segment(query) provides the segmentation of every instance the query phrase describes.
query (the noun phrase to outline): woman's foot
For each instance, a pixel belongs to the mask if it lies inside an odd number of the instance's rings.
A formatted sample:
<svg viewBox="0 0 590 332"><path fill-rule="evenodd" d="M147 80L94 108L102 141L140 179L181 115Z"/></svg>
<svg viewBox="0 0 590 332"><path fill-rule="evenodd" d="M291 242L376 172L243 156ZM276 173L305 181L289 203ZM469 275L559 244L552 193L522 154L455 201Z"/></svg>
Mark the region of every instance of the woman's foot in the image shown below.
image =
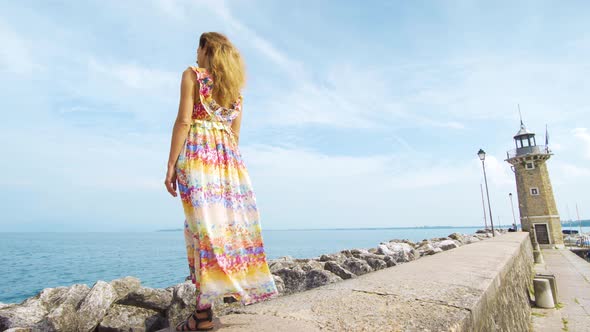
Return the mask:
<svg viewBox="0 0 590 332"><path fill-rule="evenodd" d="M214 323L208 320L209 314L213 315L211 311L210 313L204 310L200 312L196 312L196 311L183 322L178 324L176 327L176 331L191 331L212 329L214 327ZM197 320L193 317L196 316Z"/></svg>

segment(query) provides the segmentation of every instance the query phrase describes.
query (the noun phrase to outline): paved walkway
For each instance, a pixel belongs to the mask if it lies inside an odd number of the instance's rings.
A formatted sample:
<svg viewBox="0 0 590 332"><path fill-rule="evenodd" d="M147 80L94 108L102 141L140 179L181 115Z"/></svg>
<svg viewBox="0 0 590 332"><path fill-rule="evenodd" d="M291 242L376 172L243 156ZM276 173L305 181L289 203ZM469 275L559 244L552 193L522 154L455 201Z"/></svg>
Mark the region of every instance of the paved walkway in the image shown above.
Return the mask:
<svg viewBox="0 0 590 332"><path fill-rule="evenodd" d="M562 331L581 332L590 331L590 264L578 256L567 249L543 249L542 251L545 264L536 264L535 268L537 272L544 273L548 272L554 274L556 278L558 291L558 300L559 304L557 309L547 309L533 308L533 331L538 332L553 331Z"/></svg>

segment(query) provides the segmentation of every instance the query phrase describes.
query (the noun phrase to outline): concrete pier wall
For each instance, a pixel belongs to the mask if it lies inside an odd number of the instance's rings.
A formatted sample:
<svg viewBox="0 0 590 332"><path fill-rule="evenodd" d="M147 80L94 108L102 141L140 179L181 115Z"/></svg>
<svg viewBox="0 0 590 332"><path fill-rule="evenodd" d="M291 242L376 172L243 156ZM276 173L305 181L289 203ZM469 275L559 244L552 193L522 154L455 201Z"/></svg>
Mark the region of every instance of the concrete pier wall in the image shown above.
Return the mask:
<svg viewBox="0 0 590 332"><path fill-rule="evenodd" d="M454 249L413 262L381 270L340 282L326 285L310 290L239 308L233 313L219 317L219 331L411 331L530 331L530 321L529 290L532 284L533 264L532 248L527 232L516 232Z"/></svg>

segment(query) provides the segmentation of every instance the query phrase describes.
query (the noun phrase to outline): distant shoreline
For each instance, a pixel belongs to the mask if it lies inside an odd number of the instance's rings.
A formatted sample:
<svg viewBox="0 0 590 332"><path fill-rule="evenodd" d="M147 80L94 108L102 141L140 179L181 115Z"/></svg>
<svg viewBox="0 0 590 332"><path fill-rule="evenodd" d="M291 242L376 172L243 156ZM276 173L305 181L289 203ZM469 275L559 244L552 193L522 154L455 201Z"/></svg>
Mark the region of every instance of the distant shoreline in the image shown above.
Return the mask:
<svg viewBox="0 0 590 332"><path fill-rule="evenodd" d="M264 229L264 231L324 231L347 230L386 230L409 229L452 229L475 228L481 228L480 224L475 226L418 226L396 227L372 227L350 228L319 228L285 229ZM156 232L162 232L183 231L182 227L177 229L166 229L156 230ZM511 226L510 224L505 226Z"/></svg>

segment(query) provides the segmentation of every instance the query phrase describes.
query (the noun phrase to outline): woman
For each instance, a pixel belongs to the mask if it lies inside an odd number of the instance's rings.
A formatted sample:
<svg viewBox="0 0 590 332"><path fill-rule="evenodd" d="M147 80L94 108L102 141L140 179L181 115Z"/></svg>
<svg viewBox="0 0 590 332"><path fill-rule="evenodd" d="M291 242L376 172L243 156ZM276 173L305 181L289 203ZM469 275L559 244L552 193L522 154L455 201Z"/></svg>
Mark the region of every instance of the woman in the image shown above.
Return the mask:
<svg viewBox="0 0 590 332"><path fill-rule="evenodd" d="M197 67L189 66L182 75L179 111L174 125L165 184L170 194L176 197L179 190L185 215L184 230L190 275L196 287L196 311L183 322L175 327L179 331L196 331L213 329L212 308L214 300L223 297L232 297L246 305L261 301L279 295L266 259L261 232L260 218L252 185L238 146L242 111L242 99L241 90L245 82L244 65L239 52L224 35L214 32L208 32L201 35L197 52Z"/></svg>

